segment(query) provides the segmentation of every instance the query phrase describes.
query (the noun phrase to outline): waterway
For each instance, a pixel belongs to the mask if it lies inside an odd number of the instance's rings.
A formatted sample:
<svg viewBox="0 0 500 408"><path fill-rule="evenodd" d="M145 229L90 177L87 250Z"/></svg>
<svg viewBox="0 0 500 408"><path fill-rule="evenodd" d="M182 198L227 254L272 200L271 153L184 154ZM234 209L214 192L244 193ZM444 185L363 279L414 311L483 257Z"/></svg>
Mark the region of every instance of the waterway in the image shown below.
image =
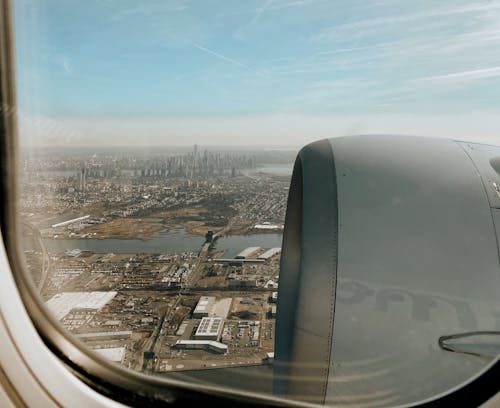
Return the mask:
<svg viewBox="0 0 500 408"><path fill-rule="evenodd" d="M189 235L183 228L165 233L157 233L150 239L145 240L135 239L44 239L45 246L50 253L59 253L67 250L76 248L97 253L163 253L186 252L198 252L201 248L204 242L204 237ZM264 248L281 247L282 239L282 234L250 234L248 235L237 235L220 237L215 244L213 250L224 251L224 257L234 257L245 248L253 246L258 246Z"/></svg>

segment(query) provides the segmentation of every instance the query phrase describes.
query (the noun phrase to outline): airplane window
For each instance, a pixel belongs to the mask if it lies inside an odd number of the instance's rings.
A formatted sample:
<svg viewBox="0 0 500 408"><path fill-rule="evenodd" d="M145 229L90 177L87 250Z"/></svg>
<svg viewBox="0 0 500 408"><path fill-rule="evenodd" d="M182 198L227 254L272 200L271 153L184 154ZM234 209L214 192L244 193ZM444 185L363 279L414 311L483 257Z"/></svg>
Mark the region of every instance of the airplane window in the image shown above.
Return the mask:
<svg viewBox="0 0 500 408"><path fill-rule="evenodd" d="M102 0L78 2L14 0L18 121L18 222L25 265L41 306L67 337L119 370L143 374L149 378L182 381L325 405L388 406L417 403L435 397L462 385L492 365L500 353L500 244L498 149L500 70L500 4L484 1L394 2L298 0L206 1L175 0L142 2ZM398 135L426 135L431 139Z"/></svg>

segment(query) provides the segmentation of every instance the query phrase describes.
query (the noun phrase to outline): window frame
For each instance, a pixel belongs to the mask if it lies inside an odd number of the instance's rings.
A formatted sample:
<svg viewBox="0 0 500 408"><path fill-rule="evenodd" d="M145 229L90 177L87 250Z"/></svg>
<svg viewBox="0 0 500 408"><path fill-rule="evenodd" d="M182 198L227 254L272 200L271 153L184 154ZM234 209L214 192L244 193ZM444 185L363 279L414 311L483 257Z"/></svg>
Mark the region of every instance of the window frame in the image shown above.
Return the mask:
<svg viewBox="0 0 500 408"><path fill-rule="evenodd" d="M178 380L156 377L135 372L110 362L90 350L80 341L68 333L60 323L49 312L29 278L23 256L20 250L20 234L16 204L18 195L17 176L18 151L17 138L17 122L12 5L10 0L0 0L0 96L0 156L1 164L0 197L4 197L0 208L0 226L12 275L19 290L21 299L35 327L46 345L54 355L58 357L75 376L98 392L116 401L126 404L155 406L170 403L180 406L191 406L196 403L207 403L222 406L292 406L301 407L314 405L224 387L190 383ZM498 383L500 376L500 361L498 357L491 367L468 381L443 395L435 397L410 406L432 407L464 404L477 406L500 394Z"/></svg>

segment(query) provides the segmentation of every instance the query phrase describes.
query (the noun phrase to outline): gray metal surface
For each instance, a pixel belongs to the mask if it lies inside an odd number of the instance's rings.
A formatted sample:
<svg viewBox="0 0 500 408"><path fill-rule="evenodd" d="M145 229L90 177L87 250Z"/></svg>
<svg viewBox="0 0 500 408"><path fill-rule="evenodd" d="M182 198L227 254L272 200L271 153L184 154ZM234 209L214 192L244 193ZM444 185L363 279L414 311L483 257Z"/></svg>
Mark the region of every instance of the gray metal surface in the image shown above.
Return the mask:
<svg viewBox="0 0 500 408"><path fill-rule="evenodd" d="M472 161L481 177L482 182L488 197L491 208L500 208L500 177L499 173L500 169L500 147L475 143L457 142Z"/></svg>
<svg viewBox="0 0 500 408"><path fill-rule="evenodd" d="M275 380L275 391L280 395L284 395L296 399L323 403L326 392L330 363L331 339L335 302L337 234L337 213L336 180L331 149L328 141L324 140L307 146L299 153L294 175L295 188L290 196L283 247L276 323Z"/></svg>
<svg viewBox="0 0 500 408"><path fill-rule="evenodd" d="M339 216L338 285L329 382L326 401L330 403L365 404L384 406L416 402L449 390L470 378L488 364L489 359L447 352L438 347L438 338L443 335L476 330L496 329L495 311L499 311L500 283L496 238L488 199L476 169L461 147L451 140L378 136L331 139L338 179Z"/></svg>

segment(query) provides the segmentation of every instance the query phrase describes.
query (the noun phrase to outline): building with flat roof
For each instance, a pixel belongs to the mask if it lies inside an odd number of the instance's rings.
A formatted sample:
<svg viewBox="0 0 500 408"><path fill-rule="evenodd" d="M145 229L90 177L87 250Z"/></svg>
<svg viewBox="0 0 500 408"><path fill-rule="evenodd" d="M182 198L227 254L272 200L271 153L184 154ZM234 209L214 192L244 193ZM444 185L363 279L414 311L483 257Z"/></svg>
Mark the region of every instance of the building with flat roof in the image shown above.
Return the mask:
<svg viewBox="0 0 500 408"><path fill-rule="evenodd" d="M201 340L178 340L173 347L177 349L198 350L203 350L212 352L220 354L224 354L228 351L228 347L224 344L217 341Z"/></svg>
<svg viewBox="0 0 500 408"><path fill-rule="evenodd" d="M283 229L283 225L272 224L268 223L264 223L260 224L256 224L254 227L254 229L263 230L276 230Z"/></svg>
<svg viewBox="0 0 500 408"><path fill-rule="evenodd" d="M194 336L196 340L211 340L218 341L220 337L222 332L224 319L217 317L206 317L201 320L200 324L197 329Z"/></svg>
<svg viewBox="0 0 500 408"><path fill-rule="evenodd" d="M61 227L80 222L81 224L81 222L90 218L90 215L86 215L84 216L72 219L58 223L51 225L52 228L56 228Z"/></svg>
<svg viewBox="0 0 500 408"><path fill-rule="evenodd" d="M277 247L269 249L257 257L258 259L262 259L266 260L280 253L281 252L281 248L280 247Z"/></svg>
<svg viewBox="0 0 500 408"><path fill-rule="evenodd" d="M103 326L108 327L116 327L121 325L122 323L122 321L120 320L108 320L103 323Z"/></svg>
<svg viewBox="0 0 500 408"><path fill-rule="evenodd" d="M193 318L197 318L195 319L201 318L208 317L212 310L215 303L215 297L203 296L201 296L193 312Z"/></svg>
<svg viewBox="0 0 500 408"><path fill-rule="evenodd" d="M235 258L238 259L243 259L248 258L248 257L261 249L260 247L248 247L239 253Z"/></svg>
<svg viewBox="0 0 500 408"><path fill-rule="evenodd" d="M80 339L88 341L99 340L120 340L129 339L132 335L132 331L128 330L123 331L98 332L84 333L74 335Z"/></svg>
<svg viewBox="0 0 500 408"><path fill-rule="evenodd" d="M121 363L122 363L125 353L125 347L113 347L111 348L107 348L93 349L93 352L94 351L106 358L114 362Z"/></svg>
<svg viewBox="0 0 500 408"><path fill-rule="evenodd" d="M213 307L209 314L209 317L219 317L224 319L227 318L228 314L229 314L232 302L232 298L224 298L215 302Z"/></svg>
<svg viewBox="0 0 500 408"><path fill-rule="evenodd" d="M49 309L56 318L60 320L69 313L72 309L91 310L99 311L111 300L115 297L117 293L116 291L102 292L95 291L93 292L63 292L55 295L49 300L46 303Z"/></svg>
<svg viewBox="0 0 500 408"><path fill-rule="evenodd" d="M271 307L269 311L270 316L273 318L274 318L276 317L276 313L277 309L276 305L272 304L274 305L271 305Z"/></svg>

